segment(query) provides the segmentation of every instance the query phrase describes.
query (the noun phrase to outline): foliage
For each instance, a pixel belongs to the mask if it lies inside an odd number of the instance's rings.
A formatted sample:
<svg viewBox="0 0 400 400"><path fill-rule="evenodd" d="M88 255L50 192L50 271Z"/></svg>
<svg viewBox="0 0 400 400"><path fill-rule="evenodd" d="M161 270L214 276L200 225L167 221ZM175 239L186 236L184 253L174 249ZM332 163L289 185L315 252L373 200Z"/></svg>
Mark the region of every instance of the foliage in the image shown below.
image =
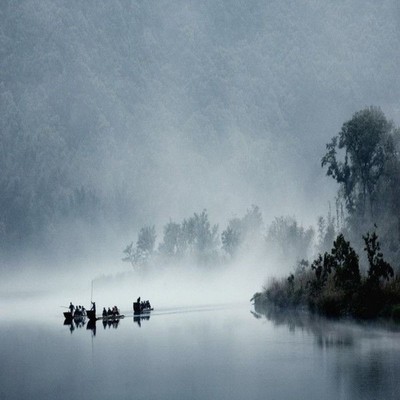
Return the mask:
<svg viewBox="0 0 400 400"><path fill-rule="evenodd" d="M163 238L163 242L159 246L159 253L170 257L179 255L183 252L182 243L182 234L181 225L172 221L171 221L165 225L163 229L164 234Z"/></svg>
<svg viewBox="0 0 400 400"><path fill-rule="evenodd" d="M294 273L290 274L288 278L283 278L279 280L273 278L267 288L265 288L263 293L257 293L253 298L256 304L263 304L264 306L271 303L280 307L294 307L305 304L307 299L306 296L309 290L309 281L311 278L311 271L308 263L305 259L298 262L298 263Z"/></svg>
<svg viewBox="0 0 400 400"><path fill-rule="evenodd" d="M343 234L339 234L334 242L331 254L328 258L330 266L330 270L334 271L334 277L335 283L338 288L343 289L346 293L350 293L358 289L361 279L359 265L359 257L351 246L349 242L345 240Z"/></svg>
<svg viewBox="0 0 400 400"><path fill-rule="evenodd" d="M319 216L317 220L317 252L322 253L331 249L334 240L336 235L344 229L344 218L342 206L338 198L336 200L336 220L332 215L330 203L329 204L329 210L328 214L326 218Z"/></svg>
<svg viewBox="0 0 400 400"><path fill-rule="evenodd" d="M134 266L140 266L145 264L150 258L153 254L156 240L156 235L155 226L148 226L141 228L138 237L135 248L132 241L123 251L126 255L123 259L123 261L129 262Z"/></svg>
<svg viewBox="0 0 400 400"><path fill-rule="evenodd" d="M154 251L156 238L155 226L141 228L135 247L131 242L124 250L125 256L122 260L130 262L134 265L142 264L153 258L157 258L165 262L193 261L202 265L222 263L226 258L220 257L221 249L233 257L239 249L243 251L252 251L262 238L262 217L259 207L253 205L242 218L235 218L229 221L228 227L221 233L221 242L218 233L218 225L210 222L208 214L205 209L200 213L196 213L178 223L171 220L163 227L163 239L158 245L158 251Z"/></svg>
<svg viewBox="0 0 400 400"><path fill-rule="evenodd" d="M132 264L143 263L143 260L147 260L155 256L178 261L188 257L193 259L201 264L206 264L212 261L217 261L218 245L218 225L211 225L209 220L207 211L203 210L201 213L197 213L179 223L174 222L171 220L163 227L163 240L158 246L158 252L154 252L156 238L155 227L144 227L140 231L137 243L135 249L131 243L124 251L127 255L123 260L131 262Z"/></svg>
<svg viewBox="0 0 400 400"><path fill-rule="evenodd" d="M380 225L380 234L385 252L396 265L400 260L400 159L399 154L400 132L378 107L369 107L355 113L351 119L343 124L341 131L327 145L327 151L322 160L322 166L327 168L327 175L335 179L339 186L338 197L344 199L348 216L347 220L348 230L354 239L361 237L361 233L370 229L375 224ZM358 247L361 251L361 242Z"/></svg>
<svg viewBox="0 0 400 400"><path fill-rule="evenodd" d="M239 230L235 230L232 226L229 225L222 233L221 235L222 249L231 256L234 256L239 246L241 237L240 235L240 231Z"/></svg>
<svg viewBox="0 0 400 400"><path fill-rule="evenodd" d="M393 136L397 133L392 122L388 121L382 111L375 107L369 107L354 114L352 119L344 123L338 136L333 137L331 141L327 146L327 152L322 159L322 166L327 166L327 175L333 177L341 186L342 194L346 201L347 208L350 214L356 213L363 217L368 212L372 217L375 213L379 182L383 177L386 165L397 156ZM344 152L344 160L340 161L337 152L341 150Z"/></svg>
<svg viewBox="0 0 400 400"><path fill-rule="evenodd" d="M307 258L311 249L311 247L314 235L314 229L311 227L307 229L300 225L298 223L294 217L285 217L276 217L269 227L266 239L267 243L273 246L283 257L288 258L294 261Z"/></svg>
<svg viewBox="0 0 400 400"><path fill-rule="evenodd" d="M387 281L394 276L394 271L390 264L383 259L383 255L380 251L380 244L377 236L375 231L371 235L369 232L363 237L365 244L364 250L368 253L367 254L369 265L367 283L374 287L378 287L380 282L383 280Z"/></svg>
<svg viewBox="0 0 400 400"><path fill-rule="evenodd" d="M263 221L262 214L258 206L252 205L250 209L247 209L246 214L241 218L234 218L230 220L226 229L221 233L222 249L232 257L240 250L245 252L250 248L254 248L261 238L261 232L263 225Z"/></svg>
<svg viewBox="0 0 400 400"><path fill-rule="evenodd" d="M281 307L297 307L302 306L323 314L331 316L351 315L366 318L375 317L379 315L396 315L400 299L400 286L398 278L393 278L392 266L383 259L376 233L368 233L364 238L366 245L365 249L370 265L367 276L361 276L359 264L359 257L348 241L345 240L343 234L339 234L335 240L331 252L326 252L315 259L310 266L305 261L297 268L294 274L290 274L288 278L279 281L275 280L261 293L254 297L254 301L259 305L266 305L271 304Z"/></svg>

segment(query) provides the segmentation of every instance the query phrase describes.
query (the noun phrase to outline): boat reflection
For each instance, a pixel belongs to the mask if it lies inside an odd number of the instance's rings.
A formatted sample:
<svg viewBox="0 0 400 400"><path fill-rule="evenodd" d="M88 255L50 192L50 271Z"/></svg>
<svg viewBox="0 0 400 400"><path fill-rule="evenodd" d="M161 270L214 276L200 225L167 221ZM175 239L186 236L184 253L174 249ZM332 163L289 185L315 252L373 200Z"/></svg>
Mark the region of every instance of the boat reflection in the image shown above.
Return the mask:
<svg viewBox="0 0 400 400"><path fill-rule="evenodd" d="M74 318L66 318L64 321L63 325L65 326L69 326L69 329L72 334L75 330L75 329L79 329L84 327L86 323L86 317L82 316Z"/></svg>
<svg viewBox="0 0 400 400"><path fill-rule="evenodd" d="M91 330L93 336L96 336L96 320L94 319L89 319L89 321L88 321L86 329L89 330Z"/></svg>
<svg viewBox="0 0 400 400"><path fill-rule="evenodd" d="M85 328L91 331L93 336L96 336L96 330L97 326L96 325L97 321L102 323L104 329L111 328L115 329L118 328L120 321L124 316L120 316L120 318L102 318L92 319L84 317L74 318L65 318L63 325L68 326L71 333L72 333L77 329Z"/></svg>
<svg viewBox="0 0 400 400"><path fill-rule="evenodd" d="M73 319L67 318L65 319L63 325L65 326L69 326L69 330L71 334L77 329L81 329L85 327L86 325L86 330L90 330L91 331L93 336L97 335L96 334L96 320L86 319L86 317L80 317L78 318L71 318ZM85 322L88 321L87 323Z"/></svg>
<svg viewBox="0 0 400 400"><path fill-rule="evenodd" d="M108 328L114 328L114 329L118 328L120 320L121 319L103 319L102 321L103 327L105 330L108 326Z"/></svg>
<svg viewBox="0 0 400 400"><path fill-rule="evenodd" d="M140 328L141 326L141 322L144 320L148 320L150 319L150 315L148 314L143 315L143 314L141 315L134 315L133 318L133 322L137 324Z"/></svg>

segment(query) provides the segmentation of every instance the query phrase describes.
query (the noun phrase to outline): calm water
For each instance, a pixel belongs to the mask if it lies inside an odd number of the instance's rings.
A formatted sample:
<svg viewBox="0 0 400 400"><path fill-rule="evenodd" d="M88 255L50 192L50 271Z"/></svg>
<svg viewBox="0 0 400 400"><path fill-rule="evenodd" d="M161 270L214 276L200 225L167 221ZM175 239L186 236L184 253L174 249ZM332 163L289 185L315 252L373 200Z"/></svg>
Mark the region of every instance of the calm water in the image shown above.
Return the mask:
<svg viewBox="0 0 400 400"><path fill-rule="evenodd" d="M86 326L72 328L64 324L61 317L48 318L40 321L2 321L0 328L0 396L1 400L16 399L275 399L400 399L400 330L394 326L370 325L331 321L306 316L274 314L263 316L252 313L250 306L238 307L212 307L205 309L181 309L156 311L147 320L135 321L132 316L124 318L117 326L105 326L97 321L95 332Z"/></svg>

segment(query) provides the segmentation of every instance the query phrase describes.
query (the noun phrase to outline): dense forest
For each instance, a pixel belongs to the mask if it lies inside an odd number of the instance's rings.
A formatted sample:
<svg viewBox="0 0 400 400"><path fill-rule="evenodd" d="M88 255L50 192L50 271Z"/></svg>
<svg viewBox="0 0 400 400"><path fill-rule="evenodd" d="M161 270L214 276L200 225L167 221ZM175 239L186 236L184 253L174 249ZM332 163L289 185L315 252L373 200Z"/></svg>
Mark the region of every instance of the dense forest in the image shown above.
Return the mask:
<svg viewBox="0 0 400 400"><path fill-rule="evenodd" d="M383 186L392 184L376 181L374 165L366 181L355 182L355 161L335 159L335 152L350 147L345 137L332 142L321 169L319 163L325 145L345 119L370 104L377 104L395 121L399 120L398 97L399 89L397 51L399 45L397 1L348 0L335 4L284 1L232 3L225 0L154 2L116 0L112 2L79 2L24 0L16 2L5 0L0 5L0 251L3 256L11 249L45 248L49 239L77 252L79 238L98 243L99 248L111 243L99 240L100 232L110 231L118 244L140 232L141 227L150 226L142 234L154 237L153 224L159 227L170 219L154 248L157 253L203 253L202 239L187 239L192 225L205 228L208 260L218 257L233 258L248 240L246 216L238 217L250 204L258 204L264 222L260 242L264 245L266 235L280 243L292 226L300 240L293 246L291 260L297 257L296 245L304 250L310 238L309 225L325 212L316 229L324 230L339 223L335 211L344 208L355 236L365 232L357 213L371 213L379 217L378 228L388 233L397 230L396 223L384 209L396 206L391 199L379 197ZM327 211L335 183L323 178L327 168L342 188L342 206L332 201L331 212ZM397 257L397 242L391 243L384 233L380 241ZM125 255L131 260L137 260L140 247L134 243ZM222 228L217 233L204 210L205 207ZM174 235L185 236L184 244L174 244ZM76 241L73 247L67 245L72 237Z"/></svg>

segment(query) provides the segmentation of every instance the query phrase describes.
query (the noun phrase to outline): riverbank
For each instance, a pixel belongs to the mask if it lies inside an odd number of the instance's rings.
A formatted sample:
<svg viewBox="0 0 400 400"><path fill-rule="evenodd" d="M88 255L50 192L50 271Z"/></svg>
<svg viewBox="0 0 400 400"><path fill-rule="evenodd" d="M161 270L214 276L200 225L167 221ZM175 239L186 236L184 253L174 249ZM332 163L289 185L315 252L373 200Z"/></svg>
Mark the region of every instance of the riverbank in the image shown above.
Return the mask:
<svg viewBox="0 0 400 400"><path fill-rule="evenodd" d="M395 278L390 282L373 287L365 279L356 290L350 293L338 288L331 282L322 288L317 288L317 282L307 270L295 274L291 274L287 279L274 280L261 292L255 293L252 299L256 308L263 309L273 306L282 309L303 309L329 317L351 316L357 318L369 319L382 317L400 319L400 278Z"/></svg>
<svg viewBox="0 0 400 400"><path fill-rule="evenodd" d="M306 261L301 261L294 272L286 278L272 280L268 286L261 292L255 293L252 299L256 307L266 307L271 305L281 308L305 308L311 311L327 316L350 316L358 318L376 318L380 317L400 319L400 276L394 274L393 268L384 260L375 233L367 234L364 238L369 263L366 274L361 274L359 264L359 257L342 235L338 236L334 242L331 252L319 256L311 265Z"/></svg>

